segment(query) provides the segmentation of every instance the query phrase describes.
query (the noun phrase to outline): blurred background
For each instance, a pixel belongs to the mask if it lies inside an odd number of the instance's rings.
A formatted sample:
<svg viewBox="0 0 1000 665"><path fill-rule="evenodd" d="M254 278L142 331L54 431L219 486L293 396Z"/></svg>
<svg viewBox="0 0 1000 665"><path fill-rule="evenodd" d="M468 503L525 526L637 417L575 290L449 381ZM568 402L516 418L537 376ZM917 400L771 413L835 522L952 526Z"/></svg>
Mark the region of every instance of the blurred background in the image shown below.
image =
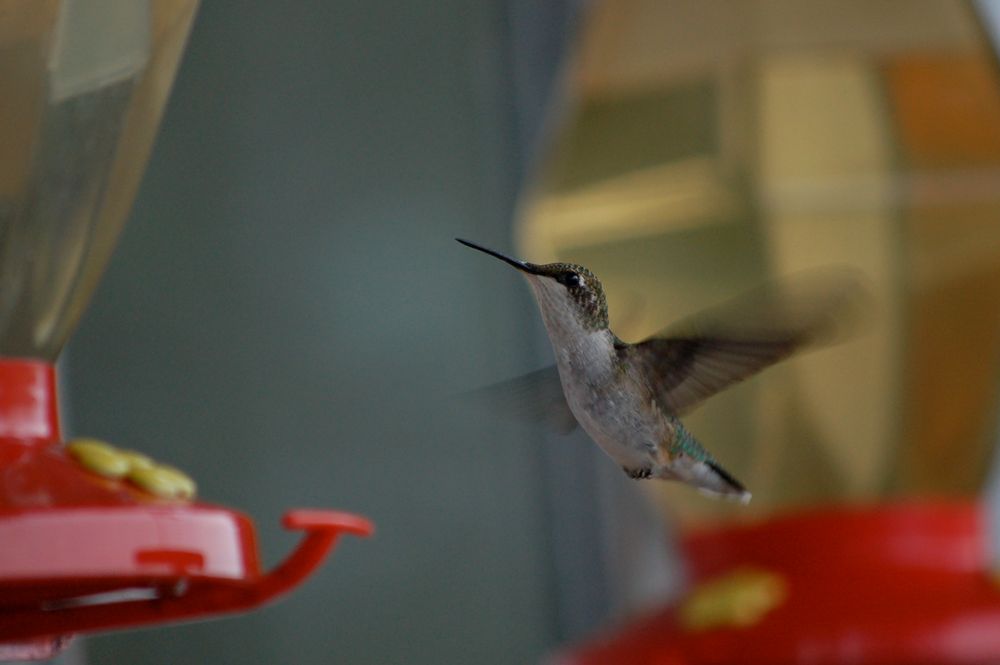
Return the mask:
<svg viewBox="0 0 1000 665"><path fill-rule="evenodd" d="M379 527L372 541L348 541L303 589L265 610L216 622L91 637L63 659L75 663L529 663L622 617L677 596L686 572L672 545L677 528L769 516L807 506L984 493L995 441L1000 290L1000 86L991 42L996 4L933 0L866 2L583 0L407 3L205 1L199 9L137 202L96 294L62 358L67 429L141 450L191 472L205 500L238 507L258 520L266 564L274 564L295 540L277 526L287 506L330 506L367 514ZM755 495L750 509L714 501L680 486L631 482L579 432L564 438L462 408L456 394L547 365L551 354L530 294L517 275L453 243L457 235L536 261L570 260L590 266L607 285L614 330L631 341L766 279L818 265L847 265L864 273L877 304L871 327L849 343L796 360L716 398L689 420L691 429Z"/></svg>
<svg viewBox="0 0 1000 665"><path fill-rule="evenodd" d="M379 529L373 541L345 541L307 587L275 606L231 620L97 637L85 644L86 663L510 663L534 660L559 640L546 468L539 433L464 413L454 398L462 392L533 368L545 360L525 285L453 242L462 235L509 248L513 209L557 69L575 21L576 6L561 2L253 2L214 0L200 5L136 205L96 294L63 360L68 428L158 455L192 474L204 500L240 508L256 519L266 566L274 565L299 538L280 528L280 516L290 506L336 507L369 516ZM580 543L581 556L594 558L594 543Z"/></svg>

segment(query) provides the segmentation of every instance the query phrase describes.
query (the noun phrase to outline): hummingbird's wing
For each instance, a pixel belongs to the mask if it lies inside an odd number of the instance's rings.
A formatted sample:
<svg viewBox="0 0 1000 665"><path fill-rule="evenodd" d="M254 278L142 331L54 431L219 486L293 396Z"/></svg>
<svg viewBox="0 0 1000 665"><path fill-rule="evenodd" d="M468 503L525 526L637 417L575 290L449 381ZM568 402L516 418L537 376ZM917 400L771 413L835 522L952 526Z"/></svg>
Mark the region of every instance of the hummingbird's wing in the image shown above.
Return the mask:
<svg viewBox="0 0 1000 665"><path fill-rule="evenodd" d="M842 269L813 270L782 281L765 284L724 304L691 317L660 334L636 344L619 344L619 352L650 387L660 406L669 413L681 415L709 397L806 347L832 343L843 338L868 309L868 291L856 273Z"/></svg>
<svg viewBox="0 0 1000 665"><path fill-rule="evenodd" d="M795 336L773 339L748 339L702 336L669 338L652 338L640 343L625 347L622 351L644 378L661 407L668 413L682 415L709 397L777 362L791 355L803 342Z"/></svg>
<svg viewBox="0 0 1000 665"><path fill-rule="evenodd" d="M566 401L557 368L553 365L533 372L466 393L471 399L488 409L518 420L542 424L560 433L569 433L578 425Z"/></svg>

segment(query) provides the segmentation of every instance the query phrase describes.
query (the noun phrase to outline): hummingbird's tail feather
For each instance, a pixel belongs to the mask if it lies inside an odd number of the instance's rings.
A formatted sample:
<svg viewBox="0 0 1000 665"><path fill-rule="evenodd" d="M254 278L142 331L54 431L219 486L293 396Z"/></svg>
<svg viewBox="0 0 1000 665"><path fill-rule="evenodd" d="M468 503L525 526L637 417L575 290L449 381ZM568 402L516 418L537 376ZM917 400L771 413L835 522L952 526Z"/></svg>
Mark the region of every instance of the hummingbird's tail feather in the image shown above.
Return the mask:
<svg viewBox="0 0 1000 665"><path fill-rule="evenodd" d="M721 493L709 488L699 488L714 495L719 495L736 500L744 504L748 504L752 497L751 493L747 491L744 485L736 479L718 464L713 461L706 461L705 464L722 482L725 486L725 490Z"/></svg>
<svg viewBox="0 0 1000 665"><path fill-rule="evenodd" d="M742 483L737 480L717 463L711 459L699 460L688 458L682 461L678 460L673 463L669 472L665 477L682 481L692 486L702 493L712 497L736 501L743 504L748 504L752 496Z"/></svg>
<svg viewBox="0 0 1000 665"><path fill-rule="evenodd" d="M749 503L751 496L742 483L719 465L702 445L696 440L679 419L671 418L674 434L665 442L669 447L664 451L669 462L663 466L658 474L661 478L678 480L690 485L707 495L738 501L744 504Z"/></svg>

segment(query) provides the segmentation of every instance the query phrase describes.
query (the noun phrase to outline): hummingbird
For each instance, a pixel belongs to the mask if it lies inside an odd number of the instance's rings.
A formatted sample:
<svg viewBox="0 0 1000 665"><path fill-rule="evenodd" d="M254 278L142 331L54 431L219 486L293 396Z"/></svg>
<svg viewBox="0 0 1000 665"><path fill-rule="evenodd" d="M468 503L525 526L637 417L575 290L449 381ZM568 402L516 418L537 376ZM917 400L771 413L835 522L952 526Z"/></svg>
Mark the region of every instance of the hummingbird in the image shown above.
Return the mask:
<svg viewBox="0 0 1000 665"><path fill-rule="evenodd" d="M743 484L721 466L679 419L712 395L784 359L818 337L817 332L824 326L814 320L798 325L770 324L747 330L721 322L725 317L692 332L657 335L636 343L624 342L610 330L606 296L602 284L590 270L578 264L557 262L540 265L518 260L470 241L456 238L459 243L497 258L518 270L526 279L534 295L555 356L555 367L548 367L497 387L532 404L521 404L522 414L536 420L544 419L566 432L579 425L630 478L681 481L708 495L749 503L751 496ZM744 299L744 313L751 299Z"/></svg>

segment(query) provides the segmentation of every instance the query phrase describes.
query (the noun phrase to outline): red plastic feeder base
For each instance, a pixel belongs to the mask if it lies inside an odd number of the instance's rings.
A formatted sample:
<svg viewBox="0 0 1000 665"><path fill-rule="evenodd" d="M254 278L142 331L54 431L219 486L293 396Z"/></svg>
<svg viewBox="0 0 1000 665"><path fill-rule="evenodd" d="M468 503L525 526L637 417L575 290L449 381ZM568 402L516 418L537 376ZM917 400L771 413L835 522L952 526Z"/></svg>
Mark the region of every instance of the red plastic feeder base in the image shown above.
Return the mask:
<svg viewBox="0 0 1000 665"><path fill-rule="evenodd" d="M0 650L0 660L47 659L63 648L72 634L198 618L252 609L297 586L321 563L342 533L364 536L372 534L372 523L358 516L331 511L297 510L285 514L285 527L306 532L300 546L274 570L265 573L260 570L253 524L244 514L223 508L185 501L159 499L124 481L105 478L86 470L68 456L59 441L54 372L50 365L32 361L0 359L0 544Z"/></svg>
<svg viewBox="0 0 1000 665"><path fill-rule="evenodd" d="M926 503L831 509L774 519L767 522L690 534L683 545L695 578L692 593L678 605L643 618L554 659L561 665L708 665L857 664L904 665L983 664L1000 662L1000 588L989 561L984 517L978 503Z"/></svg>

